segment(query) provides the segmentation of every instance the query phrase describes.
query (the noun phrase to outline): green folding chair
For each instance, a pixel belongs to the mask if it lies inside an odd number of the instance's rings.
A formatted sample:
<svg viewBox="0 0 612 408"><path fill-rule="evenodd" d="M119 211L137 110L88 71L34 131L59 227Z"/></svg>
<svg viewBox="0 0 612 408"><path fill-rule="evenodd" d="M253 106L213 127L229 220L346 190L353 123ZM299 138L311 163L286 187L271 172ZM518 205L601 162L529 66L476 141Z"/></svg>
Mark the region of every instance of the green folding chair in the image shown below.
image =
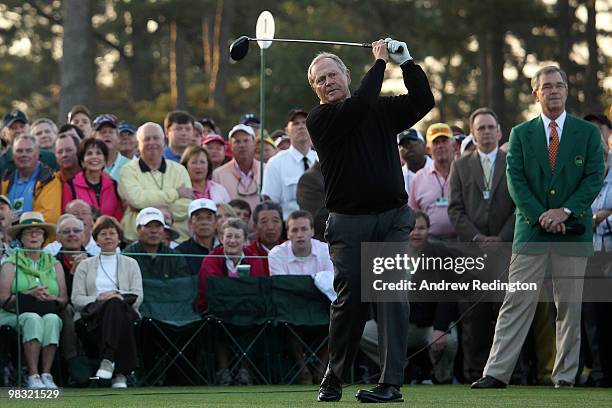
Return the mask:
<svg viewBox="0 0 612 408"><path fill-rule="evenodd" d="M201 334L207 324L194 309L194 303L197 297L198 285L198 276L193 276L165 279L147 278L143 279L143 302L140 308L142 319L142 333L152 330L155 335L151 336L143 336L142 342L155 345L160 354L154 357L155 363L145 374L140 383L144 385L151 385L158 384L171 367L175 367L181 374L193 384L208 384L208 380L190 359L187 350L190 345L202 344L202 341L194 342ZM196 358L200 360L201 350L193 349Z"/></svg>

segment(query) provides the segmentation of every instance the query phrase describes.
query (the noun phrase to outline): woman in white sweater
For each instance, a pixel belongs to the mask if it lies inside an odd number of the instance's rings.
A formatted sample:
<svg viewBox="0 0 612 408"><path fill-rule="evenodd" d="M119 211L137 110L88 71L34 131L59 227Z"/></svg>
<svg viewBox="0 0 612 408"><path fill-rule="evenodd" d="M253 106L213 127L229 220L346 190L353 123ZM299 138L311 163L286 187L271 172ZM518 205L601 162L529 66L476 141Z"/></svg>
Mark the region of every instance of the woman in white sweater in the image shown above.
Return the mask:
<svg viewBox="0 0 612 408"><path fill-rule="evenodd" d="M112 379L112 388L127 388L126 375L132 372L137 366L138 360L133 328L133 323L140 318L138 309L143 299L142 277L138 264L134 259L117 253L117 249L123 237L121 226L115 218L108 216L101 216L94 225L92 234L101 250L100 255L83 260L78 266L74 275L71 300L75 310L75 320L82 318L87 324L88 330L93 333L98 340L102 360L96 375L102 379Z"/></svg>

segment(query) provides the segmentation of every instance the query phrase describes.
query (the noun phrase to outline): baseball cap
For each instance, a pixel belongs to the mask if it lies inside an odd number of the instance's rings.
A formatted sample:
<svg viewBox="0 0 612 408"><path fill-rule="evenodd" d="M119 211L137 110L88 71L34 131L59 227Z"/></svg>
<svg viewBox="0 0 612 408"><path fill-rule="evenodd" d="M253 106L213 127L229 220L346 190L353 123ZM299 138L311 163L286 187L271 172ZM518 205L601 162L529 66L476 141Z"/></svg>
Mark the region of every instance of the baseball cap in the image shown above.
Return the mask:
<svg viewBox="0 0 612 408"><path fill-rule="evenodd" d="M205 135L204 136L202 142L203 145L206 145L212 142L219 142L224 145L225 145L225 140L220 135L213 133L209 133Z"/></svg>
<svg viewBox="0 0 612 408"><path fill-rule="evenodd" d="M245 124L239 124L237 125L236 125L230 130L228 138L230 138L237 132L241 131L246 133L250 135L254 138L255 138L255 134L253 129L252 127Z"/></svg>
<svg viewBox="0 0 612 408"><path fill-rule="evenodd" d="M454 136L450 127L450 126L444 123L435 123L431 125L427 130L426 137L427 143L430 143L437 138L441 136L446 137L450 139Z"/></svg>
<svg viewBox="0 0 612 408"><path fill-rule="evenodd" d="M423 143L425 143L423 136L418 130L414 129L410 128L412 129L408 129L401 132L397 135L397 142L399 146L403 141L408 140L412 140L419 141Z"/></svg>
<svg viewBox="0 0 612 408"><path fill-rule="evenodd" d="M584 120L589 121L595 121L605 125L609 128L612 129L612 124L609 118L606 116L602 114L594 113L590 113L585 116L584 115Z"/></svg>
<svg viewBox="0 0 612 408"><path fill-rule="evenodd" d="M199 120L196 121L198 122L203 126L207 126L211 128L212 129L216 129L216 125L213 119L207 118L203 118Z"/></svg>
<svg viewBox="0 0 612 408"><path fill-rule="evenodd" d="M119 133L127 132L131 134L135 134L136 130L135 126L130 123L126 121L122 121L118 123L117 128Z"/></svg>
<svg viewBox="0 0 612 408"><path fill-rule="evenodd" d="M474 139L472 135L469 135L465 137L461 143L460 152L461 156L464 153L467 148L474 144Z"/></svg>
<svg viewBox="0 0 612 408"><path fill-rule="evenodd" d="M96 117L93 122L93 126L95 130L99 130L103 125L110 125L115 128L117 128L117 120L115 116L113 115L107 114L103 114Z"/></svg>
<svg viewBox="0 0 612 408"><path fill-rule="evenodd" d="M242 116L240 120L240 124L246 125L250 123L257 124L255 125L259 125L261 124L261 120L260 119L256 114L252 113L247 113L243 115Z"/></svg>
<svg viewBox="0 0 612 408"><path fill-rule="evenodd" d="M268 144L276 148L276 145L273 139L268 136L266 136L263 138L263 142ZM262 138L261 137L257 137L256 139L256 143L260 143Z"/></svg>
<svg viewBox="0 0 612 408"><path fill-rule="evenodd" d="M7 196L3 195L0 195L0 201L6 203L11 209L13 208L12 204L10 200Z"/></svg>
<svg viewBox="0 0 612 408"><path fill-rule="evenodd" d="M19 121L23 122L25 124L29 123L27 117L23 111L19 110L13 110L6 113L3 119L3 126L7 127L12 125L14 122Z"/></svg>
<svg viewBox="0 0 612 408"><path fill-rule="evenodd" d="M294 108L289 111L287 119L288 122L292 122L296 116L302 115L302 116L306 117L308 116L308 112L300 108Z"/></svg>
<svg viewBox="0 0 612 408"><path fill-rule="evenodd" d="M91 114L89 110L86 106L82 105L74 105L68 114L68 120L70 123L72 116L73 118L76 114L81 113L85 114L88 118L91 118Z"/></svg>
<svg viewBox="0 0 612 408"><path fill-rule="evenodd" d="M278 137L275 141L275 146L278 148L282 143L286 142L286 141L290 143L290 139L288 135L284 134L282 136Z"/></svg>
<svg viewBox="0 0 612 408"><path fill-rule="evenodd" d="M138 214L136 218L136 226L144 226L153 221L157 221L161 223L165 228L166 226L163 213L159 209L152 207L148 207L141 210Z"/></svg>
<svg viewBox="0 0 612 408"><path fill-rule="evenodd" d="M217 207L214 201L205 198L201 198L192 201L189 205L188 210L188 217L192 217L190 216L197 211L204 209L216 213L217 211Z"/></svg>

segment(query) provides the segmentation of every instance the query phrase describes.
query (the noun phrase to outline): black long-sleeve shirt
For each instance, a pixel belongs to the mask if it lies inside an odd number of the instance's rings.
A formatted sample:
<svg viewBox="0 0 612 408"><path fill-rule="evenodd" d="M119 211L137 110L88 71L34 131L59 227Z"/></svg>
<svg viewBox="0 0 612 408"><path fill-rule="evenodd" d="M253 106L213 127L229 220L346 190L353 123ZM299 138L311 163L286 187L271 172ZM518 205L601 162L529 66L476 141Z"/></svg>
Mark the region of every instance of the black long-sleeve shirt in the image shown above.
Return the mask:
<svg viewBox="0 0 612 408"><path fill-rule="evenodd" d="M419 121L434 105L434 99L426 76L422 69L411 60L401 65L405 85L409 93L397 96L381 97L380 93L386 64L380 58L365 75L358 90L350 98L338 103L320 105L310 111L307 120L307 126L319 157L325 182L326 206L330 211L346 214L365 214L378 213L406 205L407 199L397 146L396 135Z"/></svg>

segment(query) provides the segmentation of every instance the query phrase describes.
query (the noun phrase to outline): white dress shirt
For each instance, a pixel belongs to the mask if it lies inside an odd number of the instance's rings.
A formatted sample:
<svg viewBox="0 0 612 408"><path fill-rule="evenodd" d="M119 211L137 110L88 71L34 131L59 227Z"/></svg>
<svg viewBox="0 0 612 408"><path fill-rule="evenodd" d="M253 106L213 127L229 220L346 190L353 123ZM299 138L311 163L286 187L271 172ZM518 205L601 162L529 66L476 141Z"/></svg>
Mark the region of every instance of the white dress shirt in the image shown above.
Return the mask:
<svg viewBox="0 0 612 408"><path fill-rule="evenodd" d="M319 159L316 153L312 148L305 156L292 145L288 149L280 152L273 156L268 162L265 167L264 174L262 194L268 196L271 200L280 204L282 208L284 220L287 220L288 215L292 212L299 209L296 199L296 193L298 181L305 172L303 158L307 157L309 168Z"/></svg>
<svg viewBox="0 0 612 408"><path fill-rule="evenodd" d="M547 142L547 146L549 146L550 140L550 130L551 132L550 124L552 120L550 119L541 112L541 118L543 122L544 128L546 135ZM562 132L564 124L566 117L566 111L563 112L555 121L557 125L557 130L559 139L559 143L561 143Z"/></svg>

